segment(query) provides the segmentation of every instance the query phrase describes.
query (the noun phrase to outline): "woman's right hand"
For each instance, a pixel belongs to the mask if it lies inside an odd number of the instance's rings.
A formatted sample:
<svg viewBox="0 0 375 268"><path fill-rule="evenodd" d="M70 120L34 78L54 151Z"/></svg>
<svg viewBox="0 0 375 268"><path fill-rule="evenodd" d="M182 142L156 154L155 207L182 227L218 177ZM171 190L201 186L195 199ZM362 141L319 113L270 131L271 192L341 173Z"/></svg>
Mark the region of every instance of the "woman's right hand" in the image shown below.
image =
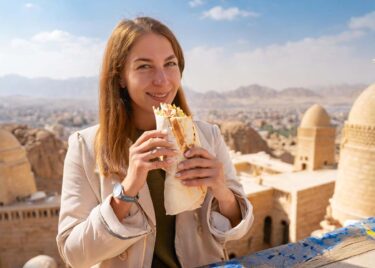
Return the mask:
<svg viewBox="0 0 375 268"><path fill-rule="evenodd" d="M124 192L130 196L136 196L146 181L148 172L151 170L169 167L175 160L174 156L176 156L177 152L174 148L172 143L168 142L167 137L167 131L154 130L150 131L145 131L129 149L129 163L126 177L125 178L122 183L124 188ZM163 161L159 160L159 156L164 156Z"/></svg>

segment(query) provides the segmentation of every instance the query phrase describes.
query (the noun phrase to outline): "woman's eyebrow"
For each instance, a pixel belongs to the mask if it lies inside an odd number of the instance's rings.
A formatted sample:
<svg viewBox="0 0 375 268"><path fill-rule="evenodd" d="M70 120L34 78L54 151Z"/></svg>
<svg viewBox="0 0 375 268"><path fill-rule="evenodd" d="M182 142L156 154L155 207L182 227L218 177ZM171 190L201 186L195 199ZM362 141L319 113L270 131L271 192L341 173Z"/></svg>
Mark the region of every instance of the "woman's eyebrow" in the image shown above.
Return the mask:
<svg viewBox="0 0 375 268"><path fill-rule="evenodd" d="M134 60L134 62L141 61L151 62L151 60L146 58L138 58Z"/></svg>
<svg viewBox="0 0 375 268"><path fill-rule="evenodd" d="M152 60L147 58L137 58L133 61L136 62L141 61L148 62L152 62ZM169 56L164 60L167 61L173 59L177 58L176 57L175 55L171 55Z"/></svg>
<svg viewBox="0 0 375 268"><path fill-rule="evenodd" d="M176 57L174 54L169 56L165 59L165 61L169 61L169 60L177 58Z"/></svg>

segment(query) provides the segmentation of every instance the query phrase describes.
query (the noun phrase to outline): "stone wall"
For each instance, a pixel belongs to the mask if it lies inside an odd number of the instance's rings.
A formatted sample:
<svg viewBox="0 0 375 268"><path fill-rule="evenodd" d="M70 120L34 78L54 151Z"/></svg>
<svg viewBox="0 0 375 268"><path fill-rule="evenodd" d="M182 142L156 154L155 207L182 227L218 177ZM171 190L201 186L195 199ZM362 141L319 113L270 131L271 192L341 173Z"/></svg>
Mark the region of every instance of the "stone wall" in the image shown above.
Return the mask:
<svg viewBox="0 0 375 268"><path fill-rule="evenodd" d="M40 208L29 208L6 210L0 210L0 268L20 268L31 258L41 254L50 256L54 258L58 264L59 267L65 267L59 255L55 239L56 237L58 220L59 208L55 206L50 207Z"/></svg>
<svg viewBox="0 0 375 268"><path fill-rule="evenodd" d="M252 226L249 232L245 237L240 240L236 241L231 241L227 243L227 250L230 257L235 256L242 256L265 249L270 247L271 245L264 243L264 221L266 217L270 215L272 208L272 199L273 189L269 189L264 191L249 195L248 198L253 206L254 221Z"/></svg>
<svg viewBox="0 0 375 268"><path fill-rule="evenodd" d="M320 229L320 222L323 220L326 213L326 209L329 204L329 200L332 196L334 191L334 181L329 183L325 184L314 187L297 192L296 217L296 240L300 240L307 237L311 235L314 230Z"/></svg>
<svg viewBox="0 0 375 268"><path fill-rule="evenodd" d="M335 162L335 129L332 127L321 127L317 128L298 128L298 141L297 154L295 160L295 166L296 170L316 170L321 168L327 165L333 165Z"/></svg>
<svg viewBox="0 0 375 268"><path fill-rule="evenodd" d="M273 199L272 222L272 247L284 244L293 240L289 236L289 229L294 227L293 226L294 221L291 219L292 201L292 196L290 193L281 191L275 189L273 195ZM287 238L284 238L285 232L285 228L287 228Z"/></svg>

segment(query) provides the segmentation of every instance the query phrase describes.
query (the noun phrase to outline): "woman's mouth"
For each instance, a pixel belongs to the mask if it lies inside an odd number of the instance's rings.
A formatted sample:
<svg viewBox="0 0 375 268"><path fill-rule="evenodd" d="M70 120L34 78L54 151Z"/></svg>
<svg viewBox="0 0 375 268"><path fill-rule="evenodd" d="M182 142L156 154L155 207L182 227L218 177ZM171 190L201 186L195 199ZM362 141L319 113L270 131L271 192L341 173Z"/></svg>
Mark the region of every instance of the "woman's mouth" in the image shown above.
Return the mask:
<svg viewBox="0 0 375 268"><path fill-rule="evenodd" d="M169 92L163 93L153 93L150 92L146 93L146 94L156 101L161 102L165 102L169 94Z"/></svg>

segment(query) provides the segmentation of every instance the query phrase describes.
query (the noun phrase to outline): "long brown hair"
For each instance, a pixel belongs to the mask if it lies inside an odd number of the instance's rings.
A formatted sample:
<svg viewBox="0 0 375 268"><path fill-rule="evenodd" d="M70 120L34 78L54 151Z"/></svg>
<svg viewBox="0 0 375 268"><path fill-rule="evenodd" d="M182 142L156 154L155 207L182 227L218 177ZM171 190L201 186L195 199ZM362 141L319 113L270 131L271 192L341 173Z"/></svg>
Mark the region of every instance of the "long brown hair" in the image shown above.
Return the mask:
<svg viewBox="0 0 375 268"><path fill-rule="evenodd" d="M131 144L130 139L135 132L135 127L132 121L132 112L130 98L120 86L121 73L123 73L126 60L129 53L133 45L140 36L150 32L158 34L168 39L178 60L178 64L181 75L184 69L184 57L181 47L176 38L170 29L159 21L149 17L139 17L133 20L122 20L114 29L107 43L105 51L100 75L99 94L99 128L95 140L95 152L97 164L100 172L103 176L107 176L111 174L122 176L126 175L126 168L129 163L129 148ZM191 115L182 88L179 88L176 96L173 102L181 108L186 114Z"/></svg>

